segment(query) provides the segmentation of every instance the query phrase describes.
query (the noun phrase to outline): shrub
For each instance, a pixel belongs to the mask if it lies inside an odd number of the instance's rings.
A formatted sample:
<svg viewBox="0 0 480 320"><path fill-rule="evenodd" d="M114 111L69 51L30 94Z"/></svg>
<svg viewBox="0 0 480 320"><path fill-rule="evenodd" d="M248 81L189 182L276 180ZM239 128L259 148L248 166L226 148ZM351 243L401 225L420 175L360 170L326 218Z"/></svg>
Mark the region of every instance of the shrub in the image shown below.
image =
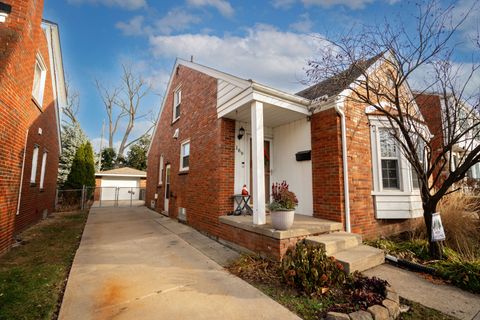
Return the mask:
<svg viewBox="0 0 480 320"><path fill-rule="evenodd" d="M332 287L337 287L345 283L346 276L343 270L343 266L332 257L327 257L325 251L321 248L307 244L301 240L293 249L289 249L282 261L281 266L281 270L284 280L290 285L296 288L300 291L308 295L321 294Z"/></svg>
<svg viewBox="0 0 480 320"><path fill-rule="evenodd" d="M438 273L441 277L449 280L455 285L463 289L470 291L474 293L480 293L480 260L472 261L450 260L443 260L435 263L435 267Z"/></svg>
<svg viewBox="0 0 480 320"><path fill-rule="evenodd" d="M297 205L298 205L298 201L295 194L288 190L289 186L284 180L282 183L276 183L272 184L272 201L268 206L271 211L294 210Z"/></svg>
<svg viewBox="0 0 480 320"><path fill-rule="evenodd" d="M476 208L476 204L471 197L461 192L456 192L443 198L440 202L437 209L441 214L442 222L445 230L446 238L444 245L449 248L451 248L467 260L474 260L480 258L480 222L478 214L478 208Z"/></svg>

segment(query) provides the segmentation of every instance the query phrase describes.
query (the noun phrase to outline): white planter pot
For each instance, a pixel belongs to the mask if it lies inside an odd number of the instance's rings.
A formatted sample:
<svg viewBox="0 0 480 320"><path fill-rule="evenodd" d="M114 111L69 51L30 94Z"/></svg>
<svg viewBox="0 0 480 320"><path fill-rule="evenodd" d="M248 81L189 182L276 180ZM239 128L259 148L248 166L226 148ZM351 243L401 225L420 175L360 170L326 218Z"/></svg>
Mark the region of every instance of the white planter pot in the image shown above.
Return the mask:
<svg viewBox="0 0 480 320"><path fill-rule="evenodd" d="M281 230L287 230L293 225L295 212L294 210L289 210L291 211L272 211L271 214L272 225L274 229Z"/></svg>

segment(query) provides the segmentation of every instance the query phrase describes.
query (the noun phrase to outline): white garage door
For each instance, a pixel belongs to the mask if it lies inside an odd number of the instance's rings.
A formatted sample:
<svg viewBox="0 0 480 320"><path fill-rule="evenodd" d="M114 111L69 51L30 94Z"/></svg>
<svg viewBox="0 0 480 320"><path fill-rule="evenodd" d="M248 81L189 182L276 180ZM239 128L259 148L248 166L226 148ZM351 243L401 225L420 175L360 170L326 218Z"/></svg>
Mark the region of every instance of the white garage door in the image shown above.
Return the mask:
<svg viewBox="0 0 480 320"><path fill-rule="evenodd" d="M138 200L140 191L139 188L139 178L115 177L103 177L101 182L102 190L101 200L115 200L115 196L118 188L118 200Z"/></svg>

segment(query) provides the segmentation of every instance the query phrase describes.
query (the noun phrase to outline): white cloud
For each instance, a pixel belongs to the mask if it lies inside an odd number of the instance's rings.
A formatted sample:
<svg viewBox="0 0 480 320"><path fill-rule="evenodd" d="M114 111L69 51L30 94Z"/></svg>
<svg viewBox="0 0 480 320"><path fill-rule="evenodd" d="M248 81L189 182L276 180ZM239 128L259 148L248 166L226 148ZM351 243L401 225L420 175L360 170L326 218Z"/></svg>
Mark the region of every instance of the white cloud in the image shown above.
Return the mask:
<svg viewBox="0 0 480 320"><path fill-rule="evenodd" d="M306 6L320 6L326 8L332 7L338 5L344 5L352 9L361 9L365 7L367 5L373 2L375 0L302 0L303 4Z"/></svg>
<svg viewBox="0 0 480 320"><path fill-rule="evenodd" d="M314 24L310 18L309 13L305 13L300 16L300 20L294 23L290 24L290 28L294 30L299 32L306 33L310 32Z"/></svg>
<svg viewBox="0 0 480 320"><path fill-rule="evenodd" d="M142 35L146 32L143 25L144 21L144 17L142 16L134 16L130 21L126 22L121 21L116 23L116 28L120 29L124 35L131 36L137 36Z"/></svg>
<svg viewBox="0 0 480 320"><path fill-rule="evenodd" d="M92 4L96 4L103 5L111 7L119 7L124 9L133 10L139 9L147 6L147 4L146 0L66 0L71 4L81 4L85 3Z"/></svg>
<svg viewBox="0 0 480 320"><path fill-rule="evenodd" d="M274 8L281 9L287 9L291 8L296 1L297 0L274 0L271 2Z"/></svg>
<svg viewBox="0 0 480 320"><path fill-rule="evenodd" d="M200 18L179 8L175 8L168 12L165 16L158 20L154 24L154 29L158 31L163 34L169 34L175 31L179 31L187 29L190 25L195 24L200 22Z"/></svg>
<svg viewBox="0 0 480 320"><path fill-rule="evenodd" d="M470 49L474 48L474 43L475 39L479 36L480 30L480 3L476 0L462 0L457 2L454 8L452 13L453 17L453 23L459 23L463 19L465 19L459 28L460 32L461 32L463 37L466 41L466 47Z"/></svg>
<svg viewBox="0 0 480 320"><path fill-rule="evenodd" d="M225 0L187 0L188 4L196 7L211 6L215 8L224 16L229 17L233 16L234 12L233 8L229 2Z"/></svg>
<svg viewBox="0 0 480 320"><path fill-rule="evenodd" d="M178 57L188 58L193 55L195 61L244 78L251 78L280 89L294 91L304 87L298 82L304 78L303 70L308 59L314 57L323 45L319 39L312 36L290 32L283 32L266 25L258 25L254 28L247 29L245 36L226 35L222 37L202 34L186 34L171 36L154 36L150 37L151 50L155 57L172 60Z"/></svg>
<svg viewBox="0 0 480 320"><path fill-rule="evenodd" d="M197 16L187 12L184 10L179 8L175 8L169 11L168 11L166 15L155 21L146 21L145 17L141 16L136 16L127 22L121 21L116 23L116 28L120 29L125 36L139 36L157 34L170 34L176 31L182 31L188 29L193 24L201 23L201 19Z"/></svg>

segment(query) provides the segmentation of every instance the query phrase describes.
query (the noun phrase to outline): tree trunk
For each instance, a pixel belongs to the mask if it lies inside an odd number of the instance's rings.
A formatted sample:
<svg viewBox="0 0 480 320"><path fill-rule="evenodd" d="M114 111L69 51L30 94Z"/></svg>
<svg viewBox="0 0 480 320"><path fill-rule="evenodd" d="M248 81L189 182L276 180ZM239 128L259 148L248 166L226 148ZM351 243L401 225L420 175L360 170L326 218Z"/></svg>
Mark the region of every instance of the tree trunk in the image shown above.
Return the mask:
<svg viewBox="0 0 480 320"><path fill-rule="evenodd" d="M441 247L439 242L433 242L432 239L432 216L434 212L435 214L435 210L428 210L424 209L424 219L427 231L427 235L429 244L429 253L432 258L437 259L437 260L442 259L442 252Z"/></svg>

